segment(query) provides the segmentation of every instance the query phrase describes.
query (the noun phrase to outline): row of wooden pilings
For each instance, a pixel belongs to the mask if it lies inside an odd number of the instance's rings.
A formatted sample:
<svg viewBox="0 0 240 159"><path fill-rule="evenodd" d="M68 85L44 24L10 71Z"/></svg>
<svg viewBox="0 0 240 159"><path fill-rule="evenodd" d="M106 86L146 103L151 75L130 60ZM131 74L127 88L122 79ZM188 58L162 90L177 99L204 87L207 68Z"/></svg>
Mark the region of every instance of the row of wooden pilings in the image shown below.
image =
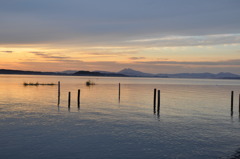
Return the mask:
<svg viewBox="0 0 240 159"><path fill-rule="evenodd" d="M161 94L160 96L161 91L156 89L155 87L154 91L153 102L153 109L154 115L156 112L159 116L160 112L160 100ZM234 91L232 91L231 94L231 115L233 115L234 96ZM80 89L78 89L77 100L77 107L80 108ZM60 104L60 80L58 83L58 107ZM71 104L71 92L68 92L68 108L70 108ZM120 104L121 90L121 85L119 82L118 97L118 98ZM239 116L240 114L240 93L239 95Z"/></svg>
<svg viewBox="0 0 240 159"><path fill-rule="evenodd" d="M77 100L77 107L80 108L80 89L78 89ZM61 89L60 84L60 80L58 83L58 107L60 104L60 87ZM68 108L70 108L71 104L71 92L68 92Z"/></svg>
<svg viewBox="0 0 240 159"><path fill-rule="evenodd" d="M155 115L156 111L156 99L157 101L157 113L159 116L160 110L160 90L157 90L155 87L154 91L153 104L153 110ZM231 115L233 115L233 111L234 99L234 91L232 91L231 94ZM239 116L240 114L240 93L239 95ZM157 97L159 98L156 98Z"/></svg>
<svg viewBox="0 0 240 159"><path fill-rule="evenodd" d="M60 81L58 81L58 107L60 104L60 92L61 86L60 85ZM80 89L78 89L77 100L77 105L80 110ZM68 108L70 108L71 104L71 92L68 92ZM119 85L118 98L120 104L121 87L121 84L119 82Z"/></svg>
<svg viewBox="0 0 240 159"><path fill-rule="evenodd" d="M78 89L77 102L77 107L80 108L80 89ZM68 108L70 108L71 104L71 92L68 92Z"/></svg>
<svg viewBox="0 0 240 159"><path fill-rule="evenodd" d="M233 111L234 101L234 91L231 91L231 115L233 115ZM238 105L239 109L239 116L240 114L240 93L239 96L239 107Z"/></svg>

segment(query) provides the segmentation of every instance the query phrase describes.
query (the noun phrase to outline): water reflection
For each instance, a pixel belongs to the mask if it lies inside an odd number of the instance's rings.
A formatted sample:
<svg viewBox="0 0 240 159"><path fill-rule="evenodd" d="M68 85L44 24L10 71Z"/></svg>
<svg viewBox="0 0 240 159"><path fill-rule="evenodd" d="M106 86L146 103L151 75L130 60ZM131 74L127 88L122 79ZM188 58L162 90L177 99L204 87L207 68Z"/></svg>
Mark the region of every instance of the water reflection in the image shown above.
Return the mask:
<svg viewBox="0 0 240 159"><path fill-rule="evenodd" d="M160 114L157 114L157 118L159 119L160 122Z"/></svg>
<svg viewBox="0 0 240 159"><path fill-rule="evenodd" d="M118 101L120 104L121 96L121 84L119 82L118 95Z"/></svg>
<svg viewBox="0 0 240 159"><path fill-rule="evenodd" d="M154 106L153 110L154 116L156 113L156 108Z"/></svg>
<svg viewBox="0 0 240 159"><path fill-rule="evenodd" d="M227 158L228 159L239 159L240 157L240 148L236 150L234 154Z"/></svg>
<svg viewBox="0 0 240 159"><path fill-rule="evenodd" d="M66 149L66 154L72 154L72 158L77 158L80 153L91 159L92 149L99 150L97 157L102 158L118 156L121 158L127 157L121 154L128 154L132 156L139 154L138 158L154 158L169 155L169 158L176 158L180 155L184 158L200 158L206 154L211 154L211 158L216 158L221 153L228 153L236 148L233 146L239 144L240 135L239 130L240 114L230 112L231 117L233 122L229 124L229 92L232 90L239 90L240 86L231 84L217 86L209 84L208 80L202 80L200 86L193 83L183 85L185 80L180 80L182 84L177 84L177 80L168 79L174 84L169 84L166 79L110 78L98 78L97 85L90 88L85 86L86 77L72 77L26 76L23 78L12 78L9 80L0 79L0 92L0 103L1 135L0 140L7 144L0 149L1 154L11 154L12 150L20 150L25 149L27 154L36 154L39 159L36 149L26 149L30 144L35 143L42 149L42 145L46 145L51 137L50 147L52 151L47 151L50 156L54 156L58 149L64 149L58 145L63 145L67 147L78 147L75 149ZM57 104L58 98L58 87L22 87L22 81L34 81L37 79L42 82L52 82L61 80L61 103ZM153 107L153 88L161 88L161 110ZM77 88L81 89L81 112L76 96L77 97ZM68 107L68 92L71 91L73 99L70 107ZM121 99L118 90L117 85L120 80L123 84L121 90ZM40 140L35 136L39 136L47 140ZM25 144L11 144L18 141ZM133 148L137 142L138 149ZM188 78L187 82L192 82ZM90 144L81 144L85 142ZM118 151L120 146L121 152ZM206 85L202 85L205 81Z"/></svg>

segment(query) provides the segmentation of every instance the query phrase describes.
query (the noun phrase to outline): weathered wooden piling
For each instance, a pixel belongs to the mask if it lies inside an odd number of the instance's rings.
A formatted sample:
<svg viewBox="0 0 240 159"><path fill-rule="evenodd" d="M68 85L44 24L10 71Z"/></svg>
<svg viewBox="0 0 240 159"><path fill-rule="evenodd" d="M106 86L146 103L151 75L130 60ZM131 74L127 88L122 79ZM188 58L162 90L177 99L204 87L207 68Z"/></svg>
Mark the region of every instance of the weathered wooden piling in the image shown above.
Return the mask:
<svg viewBox="0 0 240 159"><path fill-rule="evenodd" d="M156 112L156 91L157 91L155 87L154 91L153 104L153 110L155 114Z"/></svg>
<svg viewBox="0 0 240 159"><path fill-rule="evenodd" d="M60 104L60 81L58 81L58 107Z"/></svg>
<svg viewBox="0 0 240 159"><path fill-rule="evenodd" d="M71 92L69 92L68 95L68 108L70 108L71 102Z"/></svg>
<svg viewBox="0 0 240 159"><path fill-rule="evenodd" d="M78 108L80 108L80 89L78 89L78 97L77 95L78 103L77 101L78 105Z"/></svg>
<svg viewBox="0 0 240 159"><path fill-rule="evenodd" d="M118 97L120 103L121 90L121 84L119 82L119 90L118 95L119 99Z"/></svg>
<svg viewBox="0 0 240 159"><path fill-rule="evenodd" d="M239 115L240 113L240 93L239 95Z"/></svg>
<svg viewBox="0 0 240 159"><path fill-rule="evenodd" d="M157 112L159 115L160 111L160 90L158 90L158 101Z"/></svg>
<svg viewBox="0 0 240 159"><path fill-rule="evenodd" d="M232 91L231 94L231 112L233 112L233 108L234 100L234 91Z"/></svg>

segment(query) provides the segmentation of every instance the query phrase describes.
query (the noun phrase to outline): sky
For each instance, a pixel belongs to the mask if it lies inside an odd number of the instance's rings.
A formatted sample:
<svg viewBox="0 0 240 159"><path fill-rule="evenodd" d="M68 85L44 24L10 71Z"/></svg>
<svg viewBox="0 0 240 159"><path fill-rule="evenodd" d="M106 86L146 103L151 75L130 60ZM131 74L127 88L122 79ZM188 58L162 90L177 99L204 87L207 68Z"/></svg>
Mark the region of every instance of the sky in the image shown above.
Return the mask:
<svg viewBox="0 0 240 159"><path fill-rule="evenodd" d="M87 70L91 71L100 70L116 72L126 68L131 68L140 71L151 73L193 73L208 72L212 73L229 72L240 74L240 0L137 0L43 0L39 1L27 0L0 0L0 69L16 69L21 70L44 71Z"/></svg>

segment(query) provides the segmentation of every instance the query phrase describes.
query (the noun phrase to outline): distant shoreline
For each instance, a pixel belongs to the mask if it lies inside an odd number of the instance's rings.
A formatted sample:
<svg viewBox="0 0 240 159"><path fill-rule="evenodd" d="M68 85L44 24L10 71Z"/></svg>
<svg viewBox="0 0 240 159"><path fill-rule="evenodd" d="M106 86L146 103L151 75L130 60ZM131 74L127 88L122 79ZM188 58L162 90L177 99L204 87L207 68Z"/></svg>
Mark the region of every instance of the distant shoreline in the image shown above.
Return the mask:
<svg viewBox="0 0 240 159"><path fill-rule="evenodd" d="M79 71L75 73L70 74L66 73L56 72L48 72L32 71L14 70L4 69L0 69L0 74L7 75L40 75L59 76L83 76L102 77L130 77L137 78L135 77L144 78L170 78L189 79L223 79L236 80L240 80L240 76L235 74L227 73L226 72L226 76L218 77L216 76L222 73L217 74L203 73L189 73L169 74L161 74L155 75L149 76L151 75L146 76L136 75L129 75L118 73L107 72L101 73L103 72L99 72L93 71L95 72L87 71ZM205 78L203 75L211 75L211 77L206 76ZM229 77L231 76L228 77L227 75L229 74L233 76ZM200 76L202 75L203 77Z"/></svg>

